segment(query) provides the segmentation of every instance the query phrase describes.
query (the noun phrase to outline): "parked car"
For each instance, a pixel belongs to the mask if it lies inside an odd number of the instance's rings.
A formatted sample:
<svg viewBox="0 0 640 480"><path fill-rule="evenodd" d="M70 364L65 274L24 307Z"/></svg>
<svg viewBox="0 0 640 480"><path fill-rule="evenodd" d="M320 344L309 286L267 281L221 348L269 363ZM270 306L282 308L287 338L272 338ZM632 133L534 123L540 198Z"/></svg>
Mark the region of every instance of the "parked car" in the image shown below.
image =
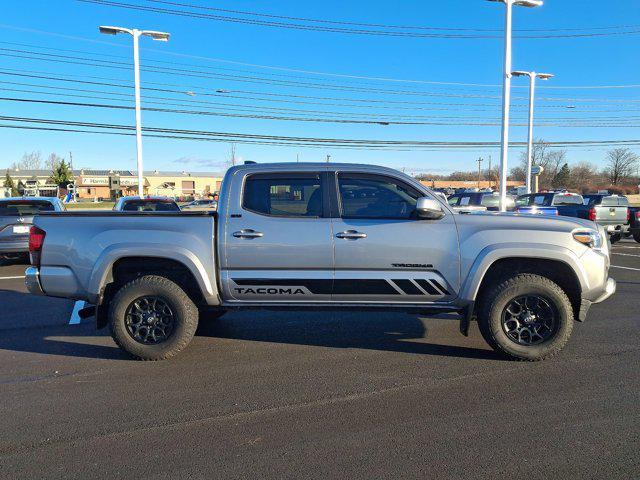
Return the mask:
<svg viewBox="0 0 640 480"><path fill-rule="evenodd" d="M217 210L218 204L217 200L209 199L201 199L199 200L195 200L187 204L182 206L181 209L185 211L213 211Z"/></svg>
<svg viewBox="0 0 640 480"><path fill-rule="evenodd" d="M32 224L34 215L42 211L64 211L65 207L59 199L54 197L12 197L0 199L0 259L14 259L29 253L29 230Z"/></svg>
<svg viewBox="0 0 640 480"><path fill-rule="evenodd" d="M455 210L461 213L468 213L476 211L500 211L500 197L499 193L489 192L466 192L464 193L456 193L448 198L448 204ZM513 197L507 196L507 211L515 211L515 201Z"/></svg>
<svg viewBox="0 0 640 480"><path fill-rule="evenodd" d="M519 213L530 213L555 216L560 215L577 217L577 208L582 206L584 201L581 195L570 193L545 192L543 193L526 194L518 197L516 201L516 211Z"/></svg>
<svg viewBox="0 0 640 480"><path fill-rule="evenodd" d="M35 218L30 240L33 264L26 272L26 284L32 293L83 300L94 305L80 311L81 318L94 314L99 328L109 325L115 343L135 357L152 361L172 357L189 344L197 328L200 312L212 310L209 316L219 316L229 309L302 309L315 308L397 310L420 313L459 312L461 332L468 334L470 319L478 319L481 334L492 348L508 357L532 361L541 360L560 351L571 336L574 320L584 320L591 305L605 300L616 291L616 282L608 276L610 251L603 228L587 220L490 214L459 215L414 178L387 167L312 163L234 166L227 171L222 185L220 209L215 216L202 212L166 213L116 212L44 213ZM67 240L72 229L75 241Z"/></svg>
<svg viewBox="0 0 640 480"><path fill-rule="evenodd" d="M630 218L629 227L629 232L633 237L636 242L640 243L640 207L629 207L629 220Z"/></svg>
<svg viewBox="0 0 640 480"><path fill-rule="evenodd" d="M168 197L147 197L141 198L137 196L127 196L119 198L112 210L130 212L134 211L147 212L179 212L180 208L174 200Z"/></svg>

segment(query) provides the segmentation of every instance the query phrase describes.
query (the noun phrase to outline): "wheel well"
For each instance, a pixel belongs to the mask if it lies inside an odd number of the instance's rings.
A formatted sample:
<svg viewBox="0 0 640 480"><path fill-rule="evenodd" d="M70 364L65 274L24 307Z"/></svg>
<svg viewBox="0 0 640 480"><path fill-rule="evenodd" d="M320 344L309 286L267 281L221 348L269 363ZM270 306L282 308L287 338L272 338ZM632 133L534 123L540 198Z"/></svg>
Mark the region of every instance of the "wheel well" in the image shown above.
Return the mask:
<svg viewBox="0 0 640 480"><path fill-rule="evenodd" d="M193 274L185 265L178 261L170 259L154 257L127 257L119 259L113 264L108 281L104 288L97 317L98 329L107 325L107 312L110 301L120 287L132 280L145 275L157 275L165 277L175 282L186 292L196 305L202 305L206 303L201 290Z"/></svg>
<svg viewBox="0 0 640 480"><path fill-rule="evenodd" d="M561 287L568 297L571 302L574 312L574 318L579 318L579 314L581 301L581 288L579 280L572 268L567 264L561 261L536 258L508 258L498 260L491 265L485 274L481 284L476 298L482 298L482 295L490 288L505 279L521 273L528 273L540 275L548 278Z"/></svg>

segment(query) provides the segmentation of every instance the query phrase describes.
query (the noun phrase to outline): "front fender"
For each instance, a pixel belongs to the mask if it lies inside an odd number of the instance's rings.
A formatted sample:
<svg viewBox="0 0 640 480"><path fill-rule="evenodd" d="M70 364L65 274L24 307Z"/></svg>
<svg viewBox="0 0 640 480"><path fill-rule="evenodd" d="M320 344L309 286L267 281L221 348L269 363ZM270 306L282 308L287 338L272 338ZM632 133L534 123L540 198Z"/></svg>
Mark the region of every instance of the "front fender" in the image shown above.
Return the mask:
<svg viewBox="0 0 640 480"><path fill-rule="evenodd" d="M568 248L554 245L535 245L524 243L507 243L490 245L484 248L477 256L462 286L460 294L461 301L474 302L483 279L492 264L499 260L513 258L545 259L559 261L568 265L574 272L580 283L581 291L587 291L590 287L587 273L577 254Z"/></svg>

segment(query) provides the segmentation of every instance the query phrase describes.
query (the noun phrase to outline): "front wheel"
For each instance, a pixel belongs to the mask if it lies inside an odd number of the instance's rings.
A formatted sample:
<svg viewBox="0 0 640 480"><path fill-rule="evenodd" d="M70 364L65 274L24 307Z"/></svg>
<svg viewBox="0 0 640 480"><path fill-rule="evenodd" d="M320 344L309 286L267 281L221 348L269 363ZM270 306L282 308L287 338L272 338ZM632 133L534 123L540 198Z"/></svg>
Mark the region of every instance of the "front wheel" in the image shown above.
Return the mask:
<svg viewBox="0 0 640 480"><path fill-rule="evenodd" d="M556 354L566 345L573 329L573 309L565 292L555 283L548 278L532 274L520 274L506 280L488 292L480 304L478 318L480 332L489 345L498 352L512 359L528 361L539 361Z"/></svg>
<svg viewBox="0 0 640 480"><path fill-rule="evenodd" d="M164 277L151 275L138 278L127 283L118 290L110 304L109 315L109 323L112 336L117 345L134 357L141 360L158 360L170 358L185 348L190 342L196 331L199 317L197 307L186 293L174 282Z"/></svg>

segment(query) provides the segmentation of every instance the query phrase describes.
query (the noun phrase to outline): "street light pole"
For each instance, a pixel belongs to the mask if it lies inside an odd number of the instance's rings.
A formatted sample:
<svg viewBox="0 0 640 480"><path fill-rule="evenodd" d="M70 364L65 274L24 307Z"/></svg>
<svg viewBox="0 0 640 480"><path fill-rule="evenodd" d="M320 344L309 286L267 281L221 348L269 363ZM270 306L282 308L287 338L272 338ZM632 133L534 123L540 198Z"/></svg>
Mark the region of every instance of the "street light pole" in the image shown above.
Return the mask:
<svg viewBox="0 0 640 480"><path fill-rule="evenodd" d="M132 32L133 42L134 66L134 85L135 107L136 131L137 166L138 180L138 194L140 198L144 197L143 170L142 139L141 122L142 122L141 115L140 88L139 55L139 41L140 31L134 28Z"/></svg>
<svg viewBox="0 0 640 480"><path fill-rule="evenodd" d="M506 209L507 181L509 134L510 103L511 97L512 56L511 52L512 48L512 15L513 5L529 7L537 7L543 4L543 0L490 0L488 1L504 3L506 7L505 24L504 58L503 73L502 119L501 138L500 184L500 211L505 213Z"/></svg>
<svg viewBox="0 0 640 480"><path fill-rule="evenodd" d="M147 30L130 29L121 27L107 26L100 26L99 31L104 34L115 35L119 33L126 33L132 36L133 40L134 72L135 120L136 118L136 138L137 160L138 186L138 193L141 198L144 197L143 160L142 151L142 127L140 93L140 77L139 54L139 36L148 36L157 41L169 41L170 33Z"/></svg>
<svg viewBox="0 0 640 480"><path fill-rule="evenodd" d="M531 182L532 175L533 145L533 127L534 111L535 95L536 79L539 78L546 81L554 76L551 74L547 74L534 72L516 71L511 74L517 77L528 76L530 81L529 104L528 135L527 162L526 179L526 189L528 194L532 193Z"/></svg>

